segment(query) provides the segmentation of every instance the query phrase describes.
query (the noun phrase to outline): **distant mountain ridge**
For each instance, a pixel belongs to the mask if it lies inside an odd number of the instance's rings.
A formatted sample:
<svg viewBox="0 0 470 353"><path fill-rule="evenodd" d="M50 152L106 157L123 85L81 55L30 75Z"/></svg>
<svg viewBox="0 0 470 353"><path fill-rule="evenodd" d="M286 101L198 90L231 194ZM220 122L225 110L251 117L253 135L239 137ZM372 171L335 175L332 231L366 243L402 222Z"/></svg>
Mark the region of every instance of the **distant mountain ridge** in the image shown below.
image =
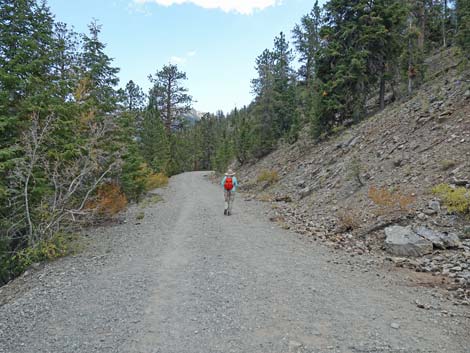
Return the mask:
<svg viewBox="0 0 470 353"><path fill-rule="evenodd" d="M187 122L191 125L197 124L195 123L199 121L200 121L202 117L205 113L197 111L198 110L192 109L187 113L183 114L182 116L186 122Z"/></svg>

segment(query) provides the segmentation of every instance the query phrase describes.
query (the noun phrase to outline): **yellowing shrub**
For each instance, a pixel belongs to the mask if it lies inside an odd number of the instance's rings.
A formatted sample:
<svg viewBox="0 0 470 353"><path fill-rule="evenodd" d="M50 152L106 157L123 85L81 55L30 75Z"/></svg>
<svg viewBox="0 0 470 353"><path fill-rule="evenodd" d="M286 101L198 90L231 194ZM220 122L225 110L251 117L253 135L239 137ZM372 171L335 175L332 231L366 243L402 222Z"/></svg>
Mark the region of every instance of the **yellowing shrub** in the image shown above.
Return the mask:
<svg viewBox="0 0 470 353"><path fill-rule="evenodd" d="M409 211L411 207L415 200L414 196L402 193L398 190L393 192L385 188L381 188L371 187L368 192L368 196L381 210L381 214L390 213L400 211Z"/></svg>
<svg viewBox="0 0 470 353"><path fill-rule="evenodd" d="M93 209L99 214L105 216L112 217L126 208L128 202L126 197L117 183L107 183L98 188L97 194L94 200L88 203L86 209Z"/></svg>
<svg viewBox="0 0 470 353"><path fill-rule="evenodd" d="M447 184L439 184L432 189L432 192L440 198L443 202L449 212L453 212L463 214L470 214L470 190L468 190L464 187L459 187L453 188Z"/></svg>
<svg viewBox="0 0 470 353"><path fill-rule="evenodd" d="M157 173L149 175L146 181L146 190L148 191L166 186L168 183L169 179L165 174L161 173Z"/></svg>
<svg viewBox="0 0 470 353"><path fill-rule="evenodd" d="M269 184L273 184L280 180L277 172L273 170L264 170L258 175L257 180L258 183L264 182L266 182Z"/></svg>

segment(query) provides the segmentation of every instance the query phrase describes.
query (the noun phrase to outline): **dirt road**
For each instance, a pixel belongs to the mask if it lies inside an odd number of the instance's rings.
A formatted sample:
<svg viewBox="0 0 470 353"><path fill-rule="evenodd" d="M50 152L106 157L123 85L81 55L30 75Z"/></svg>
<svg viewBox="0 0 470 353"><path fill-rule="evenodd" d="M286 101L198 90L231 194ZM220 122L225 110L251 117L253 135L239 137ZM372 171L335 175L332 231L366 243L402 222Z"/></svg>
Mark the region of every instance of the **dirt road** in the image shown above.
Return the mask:
<svg viewBox="0 0 470 353"><path fill-rule="evenodd" d="M35 270L0 290L0 296L5 304L0 307L0 352L17 353L76 352L185 353L236 352L242 353L333 352L349 353L364 352L436 352L462 353L470 351L468 308L456 307L441 299L439 290L410 286L405 279L362 258L353 258L279 228L265 219L262 205L243 201L239 196L235 201L233 217L223 216L223 192L204 177L205 173L188 173L172 178L170 186L161 192L164 200L145 209L133 208L127 213L127 223L91 231L88 249L78 255L62 259ZM417 308L415 299L430 306L429 310ZM135 215L144 210L146 216L142 221L137 221Z"/></svg>

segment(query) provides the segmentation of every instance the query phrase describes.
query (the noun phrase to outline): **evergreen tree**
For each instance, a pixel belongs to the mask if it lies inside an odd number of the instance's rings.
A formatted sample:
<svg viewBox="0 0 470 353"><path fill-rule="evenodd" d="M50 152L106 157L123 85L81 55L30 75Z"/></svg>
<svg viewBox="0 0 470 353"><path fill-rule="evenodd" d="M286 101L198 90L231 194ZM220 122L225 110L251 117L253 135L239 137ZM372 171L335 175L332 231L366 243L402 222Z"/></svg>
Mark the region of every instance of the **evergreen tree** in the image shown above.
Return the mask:
<svg viewBox="0 0 470 353"><path fill-rule="evenodd" d="M116 108L119 98L114 88L119 82L117 75L120 69L111 66L112 60L104 51L106 45L100 41L99 36L101 31L101 27L95 20L89 24L89 35L83 35L83 53L81 57L82 82L84 90L88 96L86 100L89 106L96 108L96 114L100 115L104 113L110 113Z"/></svg>
<svg viewBox="0 0 470 353"><path fill-rule="evenodd" d="M387 74L388 67L396 60L401 52L400 27L403 22L404 11L399 2L392 0L380 0L372 2L361 0L350 1L342 0L331 0L325 7L325 25L322 29L322 36L325 40L325 44L317 57L319 85L319 94L315 99L317 107L314 117L314 130L317 136L329 130L336 125L358 121L365 116L366 99L377 82L380 82L380 106L384 107L385 82L393 73Z"/></svg>
<svg viewBox="0 0 470 353"><path fill-rule="evenodd" d="M229 117L229 119L233 120L235 125L234 146L235 156L240 164L246 163L249 159L252 146L251 135L251 130L246 109L245 107L239 111L234 110Z"/></svg>
<svg viewBox="0 0 470 353"><path fill-rule="evenodd" d="M20 200L19 190L15 188L17 180L12 174L17 164L25 158L24 151L21 141L22 133L30 127L33 113L39 116L42 121L51 112L47 105L56 94L53 88L54 78L51 73L53 72L53 50L54 44L53 31L54 27L52 15L44 3L39 4L32 0L5 0L0 3L0 230L0 236L9 229L12 222L18 224L15 228L20 232L25 219L13 219L13 213L25 207L23 202L13 205L11 199ZM37 184L39 188L39 178Z"/></svg>
<svg viewBox="0 0 470 353"><path fill-rule="evenodd" d="M146 191L146 181L150 173L150 171L141 153L136 139L137 133L135 122L135 115L131 112L127 111L120 114L118 118L118 129L114 135L115 141L119 144L118 147L121 151L122 164L122 168L119 175L120 184L128 200L139 201L141 197Z"/></svg>
<svg viewBox="0 0 470 353"><path fill-rule="evenodd" d="M457 27L457 42L464 52L468 59L470 57L470 2L467 0L456 0Z"/></svg>
<svg viewBox="0 0 470 353"><path fill-rule="evenodd" d="M140 111L144 108L145 100L145 95L140 87L131 80L127 84L124 91L125 99L125 105L127 110L132 111Z"/></svg>
<svg viewBox="0 0 470 353"><path fill-rule="evenodd" d="M150 80L154 85L149 94L149 106L153 109L158 110L163 121L167 134L170 135L173 128L177 128L181 127L182 121L181 119L183 114L189 112L191 108L192 97L187 94L188 90L182 86L182 81L187 79L186 74L178 70L177 65L165 65L165 66L153 76L149 76Z"/></svg>
<svg viewBox="0 0 470 353"><path fill-rule="evenodd" d="M152 108L148 108L144 113L142 129L140 133L140 141L142 154L146 162L154 171L159 172L167 173L168 165L170 158L169 136L167 135L158 111Z"/></svg>
<svg viewBox="0 0 470 353"><path fill-rule="evenodd" d="M296 24L293 30L294 41L294 45L300 57L298 61L302 64L298 72L303 79L304 83L308 88L311 85L315 74L315 55L320 48L321 42L320 34L321 24L321 10L318 3L318 0L316 0L313 8L309 14L305 15L301 18L300 24Z"/></svg>

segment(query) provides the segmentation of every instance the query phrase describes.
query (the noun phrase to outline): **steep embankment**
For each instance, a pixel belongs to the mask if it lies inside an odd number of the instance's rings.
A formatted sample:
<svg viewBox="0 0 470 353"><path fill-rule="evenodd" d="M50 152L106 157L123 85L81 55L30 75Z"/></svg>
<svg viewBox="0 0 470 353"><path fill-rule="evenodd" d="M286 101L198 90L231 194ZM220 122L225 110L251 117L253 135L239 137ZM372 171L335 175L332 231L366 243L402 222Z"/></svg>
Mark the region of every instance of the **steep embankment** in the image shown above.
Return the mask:
<svg viewBox="0 0 470 353"><path fill-rule="evenodd" d="M395 257L388 259L403 266L450 277L459 299L468 303L470 279L470 260L469 221L448 211L432 191L433 187L442 183L470 188L470 71L462 70L451 51L444 51L427 60L429 79L410 100L395 103L358 125L337 134L326 141L316 144L307 137L300 139L296 144L283 146L254 165L243 167L240 174L249 197L273 202L272 220L278 222L283 226L328 242L356 254L382 252L385 236L384 227L395 224L415 227L425 227L427 231L438 231L445 235L450 234L449 243L442 246L434 244L434 253L415 259L402 259ZM256 181L262 170L276 171L280 179L273 183ZM439 247L454 249L438 250ZM461 238L460 244L455 235Z"/></svg>

